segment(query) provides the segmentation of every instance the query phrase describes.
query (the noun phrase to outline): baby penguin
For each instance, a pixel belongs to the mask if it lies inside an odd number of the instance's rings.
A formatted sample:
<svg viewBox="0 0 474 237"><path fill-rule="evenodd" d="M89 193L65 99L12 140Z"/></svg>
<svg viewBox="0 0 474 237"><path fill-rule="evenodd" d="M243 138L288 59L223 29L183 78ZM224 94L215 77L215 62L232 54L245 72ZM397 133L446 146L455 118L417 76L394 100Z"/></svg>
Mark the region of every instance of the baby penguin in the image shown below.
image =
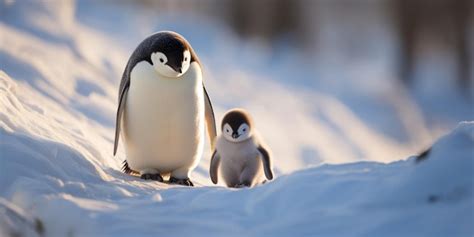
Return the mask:
<svg viewBox="0 0 474 237"><path fill-rule="evenodd" d="M260 140L251 118L248 113L241 109L234 109L227 112L222 121L221 128L221 135L217 138L216 147L211 159L210 172L211 179L214 184L217 184L219 170L225 182L228 187L251 187L264 181L263 172L268 180L272 180L273 177L270 153Z"/></svg>

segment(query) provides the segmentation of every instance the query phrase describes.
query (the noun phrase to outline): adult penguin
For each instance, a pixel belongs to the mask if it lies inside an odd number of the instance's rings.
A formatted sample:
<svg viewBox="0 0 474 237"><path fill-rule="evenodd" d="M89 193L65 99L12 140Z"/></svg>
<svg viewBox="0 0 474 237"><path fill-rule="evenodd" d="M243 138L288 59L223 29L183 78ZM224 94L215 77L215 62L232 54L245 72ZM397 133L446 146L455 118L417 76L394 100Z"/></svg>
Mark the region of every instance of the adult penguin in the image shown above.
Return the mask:
<svg viewBox="0 0 474 237"><path fill-rule="evenodd" d="M119 94L119 102L117 110L114 155L116 154L120 133L125 146L126 156L123 169L126 173L138 173L141 178L162 181L164 174L170 174L169 182L189 186L194 186L189 177L190 173L197 165L201 158L203 150L205 137L205 124L206 122L212 150L214 146L214 139L216 135L216 128L214 115L211 102L203 83L202 74L202 67L196 54L189 43L180 35L174 32L162 31L150 36L140 43L131 56L124 71L120 85Z"/></svg>

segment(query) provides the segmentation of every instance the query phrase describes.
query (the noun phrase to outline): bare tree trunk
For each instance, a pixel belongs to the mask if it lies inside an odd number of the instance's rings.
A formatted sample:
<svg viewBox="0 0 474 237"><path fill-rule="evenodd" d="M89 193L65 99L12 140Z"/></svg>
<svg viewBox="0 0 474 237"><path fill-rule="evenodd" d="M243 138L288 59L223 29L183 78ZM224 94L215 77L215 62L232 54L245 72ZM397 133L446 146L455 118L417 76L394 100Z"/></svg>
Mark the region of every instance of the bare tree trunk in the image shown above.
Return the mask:
<svg viewBox="0 0 474 237"><path fill-rule="evenodd" d="M397 19L398 25L398 29L400 41L400 53L398 57L399 74L399 78L406 84L411 84L413 79L413 72L415 53L415 35L418 28L417 13L417 6L413 2L417 0L394 0L394 5L396 13L395 15Z"/></svg>
<svg viewBox="0 0 474 237"><path fill-rule="evenodd" d="M469 50L469 37L470 17L472 14L472 4L471 0L457 0L453 1L447 0L392 0L396 13L395 15L400 39L400 56L398 60L400 79L407 84L411 84L413 81L414 68L416 61L416 52L419 47L421 32L429 32L429 36L422 39L438 43L442 47L446 47L455 54L457 76L456 83L461 90L468 92L471 81L471 69L470 60L472 60L472 56Z"/></svg>
<svg viewBox="0 0 474 237"><path fill-rule="evenodd" d="M455 32L456 35L455 38L456 41L454 45L456 49L457 53L458 73L458 85L462 88L467 92L470 87L471 79L470 81L471 76L470 71L471 68L470 61L472 57L469 52L469 41L468 43L469 36L470 14L472 14L469 0L457 0L453 10L454 14L454 26L456 27Z"/></svg>

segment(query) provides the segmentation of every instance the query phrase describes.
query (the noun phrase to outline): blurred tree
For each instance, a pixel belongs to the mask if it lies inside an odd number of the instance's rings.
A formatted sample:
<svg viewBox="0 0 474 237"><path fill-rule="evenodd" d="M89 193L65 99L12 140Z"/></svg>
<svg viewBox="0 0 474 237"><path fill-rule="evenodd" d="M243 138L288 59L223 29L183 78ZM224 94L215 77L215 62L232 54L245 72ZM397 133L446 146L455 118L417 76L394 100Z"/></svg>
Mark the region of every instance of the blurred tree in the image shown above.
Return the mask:
<svg viewBox="0 0 474 237"><path fill-rule="evenodd" d="M473 4L471 0L393 0L395 8L401 47L401 56L399 59L399 67L400 77L404 82L408 84L412 83L417 51L421 44L425 44L433 42L440 47L446 48L454 53L456 58L458 84L460 88L465 88L467 91L473 79L470 71L472 56L470 52L469 37L469 28L471 25L471 20Z"/></svg>
<svg viewBox="0 0 474 237"><path fill-rule="evenodd" d="M230 10L230 14L227 17L232 27L241 35L248 37L259 37L266 40L275 38L287 34L296 33L295 30L297 30L299 25L298 20L297 9L295 5L295 1L287 0L261 0L257 1L249 0L230 0L229 6Z"/></svg>

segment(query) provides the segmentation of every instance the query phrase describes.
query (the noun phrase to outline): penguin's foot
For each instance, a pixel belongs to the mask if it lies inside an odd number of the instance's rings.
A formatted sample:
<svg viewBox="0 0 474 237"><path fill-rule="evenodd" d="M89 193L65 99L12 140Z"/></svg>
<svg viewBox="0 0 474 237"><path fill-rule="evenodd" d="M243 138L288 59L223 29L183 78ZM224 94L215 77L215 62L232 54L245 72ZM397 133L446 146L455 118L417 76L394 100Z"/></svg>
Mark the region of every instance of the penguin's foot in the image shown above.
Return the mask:
<svg viewBox="0 0 474 237"><path fill-rule="evenodd" d="M194 186L194 185L190 179L188 178L183 179L179 179L174 177L170 177L169 182L170 183L182 185L187 186Z"/></svg>
<svg viewBox="0 0 474 237"><path fill-rule="evenodd" d="M251 186L251 184L247 182L243 182L243 183L238 184L233 187L235 188L246 188Z"/></svg>
<svg viewBox="0 0 474 237"><path fill-rule="evenodd" d="M143 174L139 177L142 179L147 180L153 180L161 182L163 182L163 179L161 175L159 174Z"/></svg>

